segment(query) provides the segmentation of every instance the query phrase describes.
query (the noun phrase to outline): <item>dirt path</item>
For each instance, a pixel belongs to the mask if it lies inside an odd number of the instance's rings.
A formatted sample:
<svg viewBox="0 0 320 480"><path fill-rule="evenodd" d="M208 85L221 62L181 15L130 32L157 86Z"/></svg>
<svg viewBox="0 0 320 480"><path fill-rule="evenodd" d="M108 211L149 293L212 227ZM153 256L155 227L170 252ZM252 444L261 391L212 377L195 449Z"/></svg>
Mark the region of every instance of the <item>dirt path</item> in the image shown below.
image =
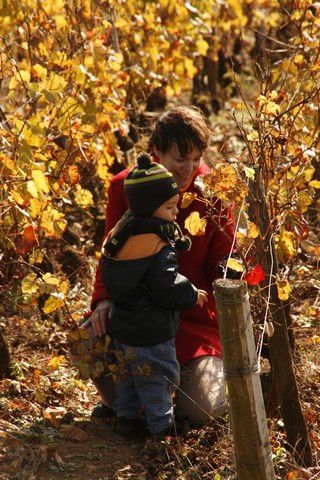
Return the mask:
<svg viewBox="0 0 320 480"><path fill-rule="evenodd" d="M74 438L62 438L55 446L54 452L48 451L48 458L44 465L34 472L36 480L61 480L70 479L74 480L87 479L112 480L137 479L141 480L146 478L146 472L144 467L139 462L139 452L143 446L144 442L135 440L131 441L120 437L112 432L110 426L104 422L100 421L89 421L85 422L77 422L74 427L79 430L74 430L74 436L78 435L79 441Z"/></svg>

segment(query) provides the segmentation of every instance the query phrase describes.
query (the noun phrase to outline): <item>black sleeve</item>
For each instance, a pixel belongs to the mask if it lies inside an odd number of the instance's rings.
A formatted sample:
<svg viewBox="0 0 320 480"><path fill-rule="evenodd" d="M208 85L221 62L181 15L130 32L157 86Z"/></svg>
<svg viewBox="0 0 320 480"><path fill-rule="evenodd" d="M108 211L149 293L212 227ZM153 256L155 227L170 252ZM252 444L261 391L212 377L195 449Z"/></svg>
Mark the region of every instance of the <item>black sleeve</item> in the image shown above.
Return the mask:
<svg viewBox="0 0 320 480"><path fill-rule="evenodd" d="M164 247L156 257L154 262L150 265L146 279L146 286L150 295L156 303L166 308L174 310L181 310L191 308L196 304L198 296L198 291L194 285L185 277L178 272L177 252L171 247Z"/></svg>

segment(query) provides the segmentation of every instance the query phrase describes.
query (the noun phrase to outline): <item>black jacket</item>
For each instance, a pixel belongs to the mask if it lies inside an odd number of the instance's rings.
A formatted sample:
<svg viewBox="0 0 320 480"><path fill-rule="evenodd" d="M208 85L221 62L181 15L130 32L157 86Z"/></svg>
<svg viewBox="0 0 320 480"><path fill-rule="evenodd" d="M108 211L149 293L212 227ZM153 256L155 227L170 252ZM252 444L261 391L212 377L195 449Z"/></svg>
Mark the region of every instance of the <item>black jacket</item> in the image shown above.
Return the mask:
<svg viewBox="0 0 320 480"><path fill-rule="evenodd" d="M109 318L108 334L112 337L124 344L132 346L152 346L166 341L175 336L179 323L179 311L193 307L197 300L197 290L188 279L178 273L177 251L169 245L163 247L158 253L142 258L126 260L119 260L103 255L102 260L102 278L106 289L112 302Z"/></svg>

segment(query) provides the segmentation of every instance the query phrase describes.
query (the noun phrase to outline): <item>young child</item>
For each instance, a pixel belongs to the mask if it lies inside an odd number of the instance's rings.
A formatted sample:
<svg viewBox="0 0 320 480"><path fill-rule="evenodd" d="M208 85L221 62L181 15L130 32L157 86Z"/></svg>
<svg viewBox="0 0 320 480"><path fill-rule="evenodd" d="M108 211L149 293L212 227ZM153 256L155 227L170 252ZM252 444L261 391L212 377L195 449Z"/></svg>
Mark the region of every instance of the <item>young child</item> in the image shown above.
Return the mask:
<svg viewBox="0 0 320 480"><path fill-rule="evenodd" d="M180 369L175 350L175 337L178 327L180 310L191 308L196 304L202 307L207 300L207 292L198 289L186 278L178 273L177 250L187 250L191 244L190 239L182 234L180 227L175 222L179 191L172 174L159 164L152 163L148 154L139 154L136 166L128 175L124 184L130 209L120 220L105 240L102 251L102 278L112 302L109 318L108 333L113 339L115 349L127 355L134 354L134 361L127 365L127 376L116 385L117 396L114 406L118 419L119 432L131 431L140 426L142 405L150 432L160 439L171 430L173 422L173 405L172 394L179 384ZM137 373L145 364L152 368L149 376Z"/></svg>

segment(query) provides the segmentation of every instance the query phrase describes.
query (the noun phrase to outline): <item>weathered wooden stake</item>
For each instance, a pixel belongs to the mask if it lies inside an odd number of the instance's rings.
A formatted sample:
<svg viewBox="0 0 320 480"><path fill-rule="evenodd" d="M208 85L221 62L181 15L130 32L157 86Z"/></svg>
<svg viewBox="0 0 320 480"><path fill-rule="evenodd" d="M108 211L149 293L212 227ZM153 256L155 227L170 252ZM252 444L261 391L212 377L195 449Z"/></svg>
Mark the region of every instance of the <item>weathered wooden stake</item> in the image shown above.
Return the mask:
<svg viewBox="0 0 320 480"><path fill-rule="evenodd" d="M218 312L219 328L222 342L224 367L229 399L231 423L233 432L237 475L239 480L275 480L275 476L268 436L268 431L264 405L257 363L257 358L251 319L249 298L246 283L239 280L219 279L214 282L215 297Z"/></svg>

